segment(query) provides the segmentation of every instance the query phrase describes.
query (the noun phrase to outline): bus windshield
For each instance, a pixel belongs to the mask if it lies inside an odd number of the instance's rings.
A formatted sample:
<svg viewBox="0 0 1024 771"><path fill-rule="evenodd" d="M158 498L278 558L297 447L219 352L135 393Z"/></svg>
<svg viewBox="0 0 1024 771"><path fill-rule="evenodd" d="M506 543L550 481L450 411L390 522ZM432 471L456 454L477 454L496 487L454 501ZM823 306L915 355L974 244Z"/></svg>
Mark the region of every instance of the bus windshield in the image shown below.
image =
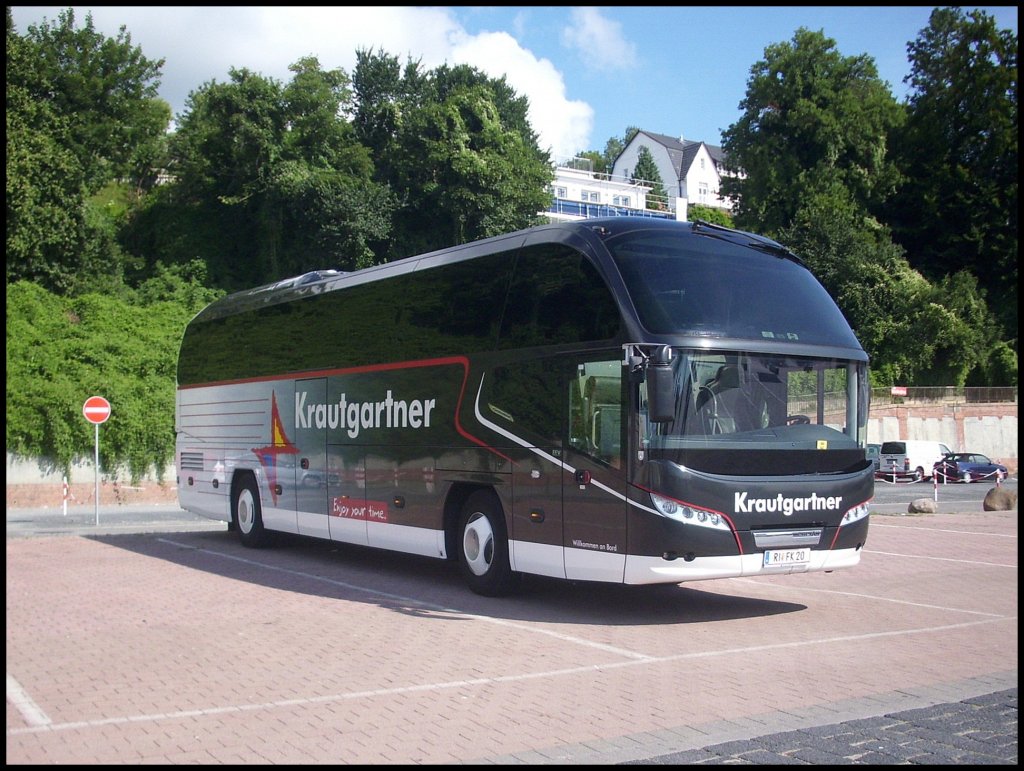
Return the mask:
<svg viewBox="0 0 1024 771"><path fill-rule="evenodd" d="M627 232L605 242L626 285L641 324L652 334L756 340L760 349L767 345L814 345L859 352L863 356L861 347L835 303L809 270L785 251L763 251L758 241L729 241L714 237L682 239L652 229Z"/></svg>
<svg viewBox="0 0 1024 771"><path fill-rule="evenodd" d="M644 434L641 438L641 448L676 448L718 446L727 441L733 449L775 446L812 449L824 441L834 448L856 446L859 425L866 419L865 388L856 386L861 379L859 365L845 360L747 352L710 351L675 349L672 363L676 410L673 420L662 423L642 422ZM640 411L644 415L646 390L642 388Z"/></svg>

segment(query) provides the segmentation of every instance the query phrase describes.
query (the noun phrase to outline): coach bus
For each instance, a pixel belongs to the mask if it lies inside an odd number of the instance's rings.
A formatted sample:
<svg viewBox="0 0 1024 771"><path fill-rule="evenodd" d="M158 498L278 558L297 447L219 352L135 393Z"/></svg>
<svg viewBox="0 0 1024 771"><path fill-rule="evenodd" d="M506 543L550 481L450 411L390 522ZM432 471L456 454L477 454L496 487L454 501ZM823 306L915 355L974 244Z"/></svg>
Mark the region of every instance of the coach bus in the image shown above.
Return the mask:
<svg viewBox="0 0 1024 771"><path fill-rule="evenodd" d="M472 591L492 597L510 592L525 573L583 581L649 584L841 569L857 565L867 535L874 469L865 452L869 400L868 357L833 300L800 259L774 240L709 223L618 217L539 226L353 272L319 271L223 297L199 312L184 330L177 367L176 458L180 504L185 510L227 522L246 546L261 547L283 532L455 561Z"/></svg>

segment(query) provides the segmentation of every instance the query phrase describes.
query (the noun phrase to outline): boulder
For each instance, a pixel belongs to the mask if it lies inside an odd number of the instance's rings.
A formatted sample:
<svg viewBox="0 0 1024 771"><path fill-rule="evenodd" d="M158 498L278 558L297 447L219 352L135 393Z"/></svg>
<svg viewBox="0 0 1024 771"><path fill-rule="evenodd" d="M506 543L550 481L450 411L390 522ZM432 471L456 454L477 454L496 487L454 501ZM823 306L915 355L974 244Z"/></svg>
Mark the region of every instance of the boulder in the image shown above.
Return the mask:
<svg viewBox="0 0 1024 771"><path fill-rule="evenodd" d="M987 492L983 501L983 509L986 511L1008 511L1016 508L1017 500L1017 495L1016 491L1010 490L1005 487L998 486L992 488Z"/></svg>
<svg viewBox="0 0 1024 771"><path fill-rule="evenodd" d="M931 498L919 498L912 501L908 507L908 513L936 513L938 508L936 501Z"/></svg>

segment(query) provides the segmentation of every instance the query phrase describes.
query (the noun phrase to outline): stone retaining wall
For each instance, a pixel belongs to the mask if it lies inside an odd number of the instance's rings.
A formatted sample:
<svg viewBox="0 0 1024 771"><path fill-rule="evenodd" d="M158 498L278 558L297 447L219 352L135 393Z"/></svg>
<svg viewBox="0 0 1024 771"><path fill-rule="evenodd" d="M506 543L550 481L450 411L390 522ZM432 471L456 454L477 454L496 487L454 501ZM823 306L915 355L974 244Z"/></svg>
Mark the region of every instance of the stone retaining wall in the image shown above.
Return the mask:
<svg viewBox="0 0 1024 771"><path fill-rule="evenodd" d="M975 452L984 454L1006 466L1010 474L1017 474L1018 466L1017 403L951 404L889 405L871 408L868 429L868 442L874 443L902 439L941 441L957 452Z"/></svg>

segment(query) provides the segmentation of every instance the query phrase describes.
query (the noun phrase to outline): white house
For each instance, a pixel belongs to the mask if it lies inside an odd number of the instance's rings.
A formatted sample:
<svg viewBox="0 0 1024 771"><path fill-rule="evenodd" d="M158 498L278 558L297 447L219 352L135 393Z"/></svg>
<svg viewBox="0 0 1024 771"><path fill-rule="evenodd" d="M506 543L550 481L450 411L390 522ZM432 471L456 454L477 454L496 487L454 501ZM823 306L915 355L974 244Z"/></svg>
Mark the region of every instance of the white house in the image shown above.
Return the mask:
<svg viewBox="0 0 1024 771"><path fill-rule="evenodd" d="M669 210L658 211L647 209L647 200L651 187L607 174L593 172L590 158L574 158L555 167L555 178L549 187L553 200L549 209L541 213L553 222L611 216L644 216L660 218L673 218L677 215ZM682 218L685 219L685 207L682 211Z"/></svg>
<svg viewBox="0 0 1024 771"><path fill-rule="evenodd" d="M699 141L693 141L640 130L629 142L615 160L612 171L612 178L620 180L631 180L638 161L640 147L646 147L652 156L668 196L668 206L678 216L678 209L683 209L682 219L686 219L685 210L688 205L697 204L724 209L731 212L731 202L720 195L720 181L725 172L722 148Z"/></svg>

